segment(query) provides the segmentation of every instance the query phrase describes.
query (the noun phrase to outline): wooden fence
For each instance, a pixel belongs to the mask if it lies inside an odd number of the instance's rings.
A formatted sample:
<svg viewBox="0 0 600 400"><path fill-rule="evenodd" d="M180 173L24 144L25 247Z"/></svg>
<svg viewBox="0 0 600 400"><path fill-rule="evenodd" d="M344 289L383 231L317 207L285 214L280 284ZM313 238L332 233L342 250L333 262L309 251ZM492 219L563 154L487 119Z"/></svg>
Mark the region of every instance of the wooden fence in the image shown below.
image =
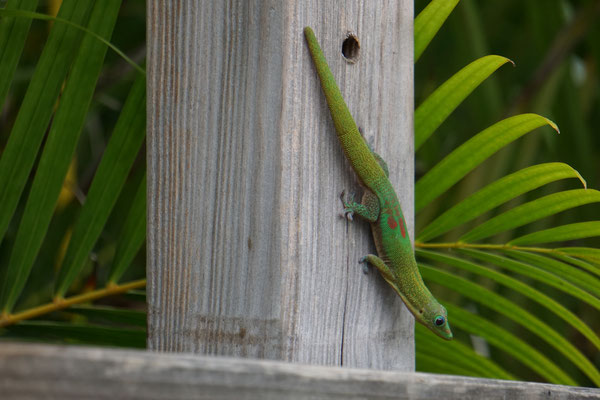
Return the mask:
<svg viewBox="0 0 600 400"><path fill-rule="evenodd" d="M295 400L312 399L397 399L401 400L450 399L474 400L515 399L599 399L600 392L594 389L542 384L470 378L454 376L305 365L271 361L148 352L25 344L0 345L0 398L5 399L120 399L214 399L233 400L258 399L262 400L277 399Z"/></svg>

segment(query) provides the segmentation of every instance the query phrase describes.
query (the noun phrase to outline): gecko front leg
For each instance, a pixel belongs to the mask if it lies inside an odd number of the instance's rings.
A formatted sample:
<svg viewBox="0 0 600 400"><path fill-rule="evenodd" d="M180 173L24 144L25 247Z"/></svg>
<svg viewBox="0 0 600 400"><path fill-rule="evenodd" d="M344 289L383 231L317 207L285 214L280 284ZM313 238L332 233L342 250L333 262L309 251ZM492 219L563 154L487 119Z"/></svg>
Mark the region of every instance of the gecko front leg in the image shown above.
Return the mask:
<svg viewBox="0 0 600 400"><path fill-rule="evenodd" d="M340 198L344 207L344 215L349 221L353 221L353 215L355 214L365 219L370 222L376 222L380 213L379 201L376 195L369 191L365 191L361 204L354 201L354 195L352 194L348 195L348 200L345 199L345 191L341 193Z"/></svg>

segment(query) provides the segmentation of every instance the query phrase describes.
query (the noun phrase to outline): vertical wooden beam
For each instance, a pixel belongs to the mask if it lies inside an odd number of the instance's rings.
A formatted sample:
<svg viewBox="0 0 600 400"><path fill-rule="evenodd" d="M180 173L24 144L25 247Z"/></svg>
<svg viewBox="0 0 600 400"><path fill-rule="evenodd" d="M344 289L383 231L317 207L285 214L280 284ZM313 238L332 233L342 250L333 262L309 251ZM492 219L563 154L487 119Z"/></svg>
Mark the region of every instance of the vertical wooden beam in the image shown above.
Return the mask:
<svg viewBox="0 0 600 400"><path fill-rule="evenodd" d="M375 271L364 276L357 260L374 249L368 224L361 221L350 223L339 217L342 208L338 196L343 189L361 190L340 148L302 35L303 26L313 26L351 111L369 142L387 161L409 225L413 227L413 17L412 0L373 2L353 1L301 2L276 0L215 2L150 0L148 4L148 262L149 348L157 350L262 358L320 364L404 370L414 370L413 321L400 300ZM342 56L342 42L352 32L361 44L357 62L349 63Z"/></svg>

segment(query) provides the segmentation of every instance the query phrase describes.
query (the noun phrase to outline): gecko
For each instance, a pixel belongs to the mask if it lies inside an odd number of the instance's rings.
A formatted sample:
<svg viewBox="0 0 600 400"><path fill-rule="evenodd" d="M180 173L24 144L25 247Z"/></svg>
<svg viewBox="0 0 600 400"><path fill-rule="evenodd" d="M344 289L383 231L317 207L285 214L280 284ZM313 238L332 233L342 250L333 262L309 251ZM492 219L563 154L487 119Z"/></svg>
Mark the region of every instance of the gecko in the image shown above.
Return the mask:
<svg viewBox="0 0 600 400"><path fill-rule="evenodd" d="M313 31L310 27L304 27L304 33L308 46L343 152L357 176L364 191L361 203L355 202L353 194L346 197L343 191L341 197L344 208L344 216L352 222L354 214L365 219L370 223L378 255L369 254L360 259L359 263L366 263L374 266L402 300L415 319L443 339L451 340L453 335L449 325L446 309L439 303L424 284L417 265L405 221L397 195L389 179L389 173L385 161L371 149L361 134L344 100Z"/></svg>

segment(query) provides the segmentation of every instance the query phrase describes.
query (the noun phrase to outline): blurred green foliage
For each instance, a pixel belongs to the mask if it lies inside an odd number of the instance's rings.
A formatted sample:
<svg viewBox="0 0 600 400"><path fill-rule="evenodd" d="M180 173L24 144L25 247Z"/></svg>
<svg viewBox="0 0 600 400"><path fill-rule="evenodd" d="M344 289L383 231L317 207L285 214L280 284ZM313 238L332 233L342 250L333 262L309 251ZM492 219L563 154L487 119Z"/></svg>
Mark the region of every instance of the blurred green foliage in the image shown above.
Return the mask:
<svg viewBox="0 0 600 400"><path fill-rule="evenodd" d="M516 1L461 0L446 22L415 65L415 106L419 106L433 91L468 63L492 53L510 58L517 65L501 67L458 107L416 154L416 170L417 180L432 168L438 161L481 130L504 118L526 112L534 112L552 120L560 127L561 135L550 134L545 130L538 130L511 144L470 173L460 182L417 215L417 233L443 212L484 186L506 175L538 163L563 162L576 169L586 179L588 188L600 189L600 136L595 133L600 117L600 2L596 0L582 1L570 0ZM433 284L434 292L451 302L493 321L527 342L536 344L536 348L581 384L592 384L561 355L510 319L486 307L460 297L451 289ZM465 277L488 286L498 293L530 310L560 332L596 365L600 365L600 354L595 346L548 311L534 305L522 295L470 274L461 273ZM493 238L491 243L505 243L514 238L541 230L588 220L598 220L600 215L597 202L561 212ZM451 231L435 241L454 242L471 228L513 207L554 192L580 188L580 183L573 179L558 181L534 190L479 218L475 222ZM459 329L458 337L503 366L510 366L510 373L524 380L544 380L539 374L519 362L505 350L474 336L467 335ZM520 279L556 299L586 322L594 332L600 332L600 320L597 309L531 279ZM600 247L600 242L597 236L560 242L551 247L572 246ZM417 357L417 368L435 372L442 372L424 358ZM526 260L533 265L557 268L548 257ZM429 0L415 0L415 16L428 4ZM417 331L417 350L426 346L425 334Z"/></svg>
<svg viewBox="0 0 600 400"><path fill-rule="evenodd" d="M31 174L26 181L15 212L6 207L1 211L11 219L5 232L0 232L0 280L2 307L9 312L17 312L45 304L68 288L68 294L79 294L105 287L115 260L115 252L122 254L133 250L119 249L124 232L133 232L130 208L138 203L140 187L145 187L145 152L140 149L141 139L133 145L128 156L134 163L111 160L105 161L109 184L99 182L98 196L91 195L90 188L95 179L99 181L99 165L108 152L109 141L117 136L119 119L125 138L132 138L135 131L144 133L145 117L145 103L134 98L138 110L133 113L134 119L123 112L126 99L131 96L133 82L138 76L141 99L145 98L144 77L111 49L102 60L104 50L98 48L99 41L69 26L83 45L70 53L85 55L86 50L95 57L83 57L79 73L74 63L65 82L60 81L62 101L46 98L43 112L56 112L49 128L43 127L40 133L28 128L34 136L44 137ZM22 48L15 40L15 30L0 38L5 48L20 54L15 74L5 73L3 77L11 85L0 114L0 146L4 158L9 152L9 137L17 138L16 122L21 112L21 121L35 120L37 114L25 115L26 93L33 90L32 77L42 74L41 54L47 46L53 27L64 28L66 24L44 20L1 16L4 27L9 20L32 24ZM145 57L145 4L144 0L107 1L100 3L65 0L64 5L71 9L75 5L89 5L87 12L78 20L80 24L108 36L112 43L141 65ZM87 237L94 249L72 269L80 272L72 283L69 278L57 293L55 286L70 241L72 231L80 216L88 195L95 198L88 205L95 203L110 213L107 220L85 225L101 231L96 240L94 232ZM68 130L75 141L74 155L65 149L70 165L68 173L48 168L38 169L42 152L49 151L53 128L58 127L60 109L70 102L73 93L84 93L81 87L92 85L93 93L88 107L88 93L73 105L86 115L82 129L74 119L63 118L58 133L64 138ZM139 279L145 277L145 251L138 246L133 251L136 257L126 255L128 268L113 274L112 281L117 283L124 271L124 279ZM37 0L10 0L1 4L16 9L27 9L50 15L58 10L60 1L40 1L36 8ZM25 230L25 209L36 196L39 203L52 213L50 223L42 222L41 212L36 223L36 213L30 213L28 226ZM39 190L46 179L39 179L37 190L32 181L43 172L62 187L57 201L54 187L50 195ZM129 305L136 308L143 307L143 303L117 297L106 300L110 304ZM71 313L57 312L49 318L56 321L82 322ZM33 236L30 229L38 229L42 234L43 241L38 253L37 245L22 239ZM23 163L23 154L10 149L19 166ZM32 265L27 261L16 263L15 259L29 258L28 253L36 258ZM107 12L118 13L114 27ZM124 169L116 175L110 169L120 165ZM97 83L93 72L97 67L101 71ZM56 165L56 157L46 157L50 164ZM10 282L26 282L22 293L19 285ZM91 217L98 219L99 211L91 211ZM48 58L50 62L60 57L58 53ZM8 294L7 286L16 289L15 293ZM4 188L19 193L17 186ZM114 194L107 202L107 194L111 189ZM97 15L93 23L92 4ZM48 95L48 90L41 90L42 96ZM64 145L56 146L54 151L59 151ZM114 183L124 181L122 188ZM29 154L35 155L34 149L29 149ZM117 143L121 150L125 147Z"/></svg>
<svg viewBox="0 0 600 400"><path fill-rule="evenodd" d="M513 144L472 174L443 201L453 203L454 196L463 197L475 187L521 168L541 162L565 162L580 172L591 188L600 188L600 135L594 134L600 121L600 16L599 1L552 0L524 1L512 0L493 1L483 0L461 0L455 9L415 66L415 104L419 105L433 90L468 63L491 53L507 57L517 64L515 68L503 67L470 96L463 103L440 128L440 132L417 153L417 178L458 145L499 119L525 112L534 112L553 120L561 130L561 135L535 134ZM578 209L571 214L560 217L560 225L582 217L593 218L598 216L594 206ZM428 4L428 0L415 0L415 16ZM428 222L423 218L417 222L422 225Z"/></svg>

